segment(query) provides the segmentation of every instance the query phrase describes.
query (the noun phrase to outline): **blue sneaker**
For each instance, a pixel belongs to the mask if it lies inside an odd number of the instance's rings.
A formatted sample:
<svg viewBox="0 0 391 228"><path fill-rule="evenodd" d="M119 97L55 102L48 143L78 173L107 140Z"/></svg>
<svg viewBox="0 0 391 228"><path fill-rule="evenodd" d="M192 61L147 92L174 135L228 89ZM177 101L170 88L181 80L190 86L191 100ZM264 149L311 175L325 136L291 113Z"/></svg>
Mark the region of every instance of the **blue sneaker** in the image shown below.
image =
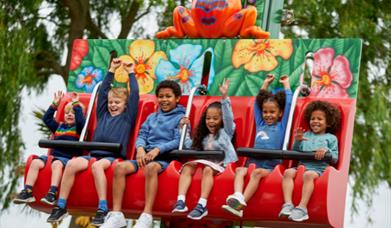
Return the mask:
<svg viewBox="0 0 391 228"><path fill-rule="evenodd" d="M172 213L183 213L188 211L188 209L184 201L182 200L178 200L175 205L174 210L173 208Z"/></svg>
<svg viewBox="0 0 391 228"><path fill-rule="evenodd" d="M199 220L208 215L208 211L207 208L202 206L201 204L197 204L195 208L189 213L187 217L194 220Z"/></svg>

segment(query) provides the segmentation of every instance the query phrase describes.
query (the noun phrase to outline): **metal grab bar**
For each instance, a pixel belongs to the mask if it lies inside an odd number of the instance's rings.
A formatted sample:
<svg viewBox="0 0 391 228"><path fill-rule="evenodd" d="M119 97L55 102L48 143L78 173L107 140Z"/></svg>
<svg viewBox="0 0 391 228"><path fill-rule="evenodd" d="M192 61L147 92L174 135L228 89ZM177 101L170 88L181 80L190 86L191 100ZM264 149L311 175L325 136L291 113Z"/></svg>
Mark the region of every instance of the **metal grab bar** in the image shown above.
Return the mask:
<svg viewBox="0 0 391 228"><path fill-rule="evenodd" d="M260 159L276 159L297 160L312 160L321 161L319 160L315 159L314 152L302 152L291 150L275 150L248 148L238 148L237 151L238 156L243 156L252 157ZM324 157L324 158L320 160L323 161L331 162L332 158L331 153L327 152Z"/></svg>
<svg viewBox="0 0 391 228"><path fill-rule="evenodd" d="M115 152L120 152L122 148L122 145L118 143L114 143L94 142L82 142L78 141L60 140L54 140L40 139L38 145L42 148L50 148L71 149L76 149L89 150L87 151L94 150L99 150Z"/></svg>

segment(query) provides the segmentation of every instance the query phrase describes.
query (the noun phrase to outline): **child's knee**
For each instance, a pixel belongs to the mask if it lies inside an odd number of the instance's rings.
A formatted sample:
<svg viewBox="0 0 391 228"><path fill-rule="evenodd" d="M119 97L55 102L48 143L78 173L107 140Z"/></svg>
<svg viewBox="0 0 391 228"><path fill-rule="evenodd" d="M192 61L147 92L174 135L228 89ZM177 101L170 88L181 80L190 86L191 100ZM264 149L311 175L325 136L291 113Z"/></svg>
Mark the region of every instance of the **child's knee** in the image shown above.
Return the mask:
<svg viewBox="0 0 391 228"><path fill-rule="evenodd" d="M91 169L93 174L95 174L103 171L103 169L100 163L98 162L96 162L92 164Z"/></svg>
<svg viewBox="0 0 391 228"><path fill-rule="evenodd" d="M303 174L303 181L307 182L308 181L312 181L318 177L318 174L316 172L312 171L305 171Z"/></svg>
<svg viewBox="0 0 391 228"><path fill-rule="evenodd" d="M285 170L283 178L286 179L293 179L295 177L296 173L296 169L291 168L286 170Z"/></svg>
<svg viewBox="0 0 391 228"><path fill-rule="evenodd" d="M182 170L181 173L184 175L193 175L194 171L195 171L195 167L190 165L185 165Z"/></svg>
<svg viewBox="0 0 391 228"><path fill-rule="evenodd" d="M52 170L59 170L63 168L63 165L61 161L57 160L53 162L51 166L52 168Z"/></svg>
<svg viewBox="0 0 391 228"><path fill-rule="evenodd" d="M251 177L257 179L259 179L268 174L268 171L264 169L256 169L251 173Z"/></svg>
<svg viewBox="0 0 391 228"><path fill-rule="evenodd" d="M33 169L39 169L43 168L45 164L42 160L38 159L34 159L31 164L30 169L32 168Z"/></svg>
<svg viewBox="0 0 391 228"><path fill-rule="evenodd" d="M235 170L236 175L241 176L245 176L247 173L247 168L243 167L237 167Z"/></svg>
<svg viewBox="0 0 391 228"><path fill-rule="evenodd" d="M205 166L203 170L203 175L205 176L209 176L213 175L213 169L207 166Z"/></svg>
<svg viewBox="0 0 391 228"><path fill-rule="evenodd" d="M127 162L121 162L119 163L115 166L114 173L115 176L124 176L128 173L131 168L131 164L130 164Z"/></svg>
<svg viewBox="0 0 391 228"><path fill-rule="evenodd" d="M160 164L155 162L151 162L146 165L144 171L145 169L145 175L146 177L150 177L154 176L158 174L158 172L161 168Z"/></svg>

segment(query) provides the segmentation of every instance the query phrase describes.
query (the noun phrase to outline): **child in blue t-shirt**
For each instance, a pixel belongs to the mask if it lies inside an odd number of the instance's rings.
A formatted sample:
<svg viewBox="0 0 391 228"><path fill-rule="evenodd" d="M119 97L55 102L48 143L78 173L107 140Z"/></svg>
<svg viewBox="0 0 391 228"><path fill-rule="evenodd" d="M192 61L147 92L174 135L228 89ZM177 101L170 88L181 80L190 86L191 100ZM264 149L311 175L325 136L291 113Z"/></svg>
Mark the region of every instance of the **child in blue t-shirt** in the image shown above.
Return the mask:
<svg viewBox="0 0 391 228"><path fill-rule="evenodd" d="M67 215L66 205L68 197L72 188L76 174L88 168L89 160L95 157L97 161L92 164L92 171L99 200L98 207L96 215L92 221L92 225L100 226L103 222L108 210L106 194L107 188L107 182L105 174L105 170L110 167L111 163L117 158L125 158L129 136L133 128L137 116L139 97L139 93L138 84L134 74L134 67L132 63L128 63L122 62L119 58L115 58L111 61L109 70L99 90L97 106L97 124L92 141L98 142L119 143L123 146L120 153L100 150L94 150L90 152L90 156L84 156L71 160L65 169L61 184L61 189L57 205L53 210L47 221L52 223L60 221ZM129 75L130 92L125 88L112 88L111 85L115 71L121 66Z"/></svg>
<svg viewBox="0 0 391 228"><path fill-rule="evenodd" d="M279 82L283 84L285 91L280 91L275 94L266 91L269 86L275 78L274 75L268 75L263 84L254 104L254 114L256 125L256 135L254 148L269 149L281 149L283 143L286 126L288 120L292 97L288 76L282 76L279 81ZM261 160L259 159L250 158L247 162L245 167L240 167L236 168L234 184L234 189L235 193L227 197L226 201L227 205L223 205L222 208L231 213L240 217L243 217L243 210L257 189L261 178L267 175L273 170L275 166L281 163L280 159ZM251 173L250 180L243 193L244 179L247 173L247 168L250 163L255 163L256 169Z"/></svg>
<svg viewBox="0 0 391 228"><path fill-rule="evenodd" d="M334 134L338 128L340 121L341 115L338 109L329 103L324 101L314 101L307 106L304 112L304 118L311 130L304 133L303 128L298 128L295 133L295 141L293 147L294 150L311 153L315 151L315 159L320 160L321 161L299 161L299 165L304 165L306 170L303 174L302 198L299 204L295 209L292 203L292 196L294 185L294 181L293 180L296 175L296 168L290 168L285 170L282 183L282 187L284 198L284 203L278 216L287 216L291 220L299 222L307 220L309 218L307 209L307 205L313 192L314 184L314 180L320 176L329 165L327 162L321 160L325 155L326 153L330 153L332 157L332 163L335 164L338 159L338 142L336 137Z"/></svg>
<svg viewBox="0 0 391 228"><path fill-rule="evenodd" d="M83 108L79 101L79 97L77 93L72 93L71 95L72 101L67 104L64 108L64 122L57 122L54 118L54 114L64 95L62 91L59 91L54 94L54 100L44 115L43 120L45 124L54 135L53 140L63 140L78 141L85 122L85 118L83 114ZM80 156L82 152L81 150L67 149L53 149L51 154L53 157L51 167L52 169L51 184L49 191L45 197L40 201L51 205L55 205L57 190L61 177L63 168L64 168L69 160L73 157ZM32 190L38 176L39 170L45 167L48 157L43 155L33 160L28 171L24 188L13 201L15 204L26 203L30 203L35 202L35 198L32 193Z"/></svg>

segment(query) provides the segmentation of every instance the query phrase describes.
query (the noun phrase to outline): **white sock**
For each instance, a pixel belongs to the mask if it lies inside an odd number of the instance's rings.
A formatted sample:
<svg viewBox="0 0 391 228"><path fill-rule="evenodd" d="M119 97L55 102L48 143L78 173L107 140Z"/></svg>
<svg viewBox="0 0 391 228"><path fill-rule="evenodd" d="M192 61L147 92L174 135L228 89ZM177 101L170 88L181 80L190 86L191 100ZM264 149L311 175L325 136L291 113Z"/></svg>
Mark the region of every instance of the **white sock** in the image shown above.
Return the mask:
<svg viewBox="0 0 391 228"><path fill-rule="evenodd" d="M200 204L204 207L206 207L207 201L207 199L201 198L200 198L198 202Z"/></svg>
<svg viewBox="0 0 391 228"><path fill-rule="evenodd" d="M177 200L179 200L177 201L182 200L184 203L186 198L185 196L186 195L178 195Z"/></svg>
<svg viewBox="0 0 391 228"><path fill-rule="evenodd" d="M236 192L233 194L241 199L244 199L244 197L242 193L240 192Z"/></svg>

